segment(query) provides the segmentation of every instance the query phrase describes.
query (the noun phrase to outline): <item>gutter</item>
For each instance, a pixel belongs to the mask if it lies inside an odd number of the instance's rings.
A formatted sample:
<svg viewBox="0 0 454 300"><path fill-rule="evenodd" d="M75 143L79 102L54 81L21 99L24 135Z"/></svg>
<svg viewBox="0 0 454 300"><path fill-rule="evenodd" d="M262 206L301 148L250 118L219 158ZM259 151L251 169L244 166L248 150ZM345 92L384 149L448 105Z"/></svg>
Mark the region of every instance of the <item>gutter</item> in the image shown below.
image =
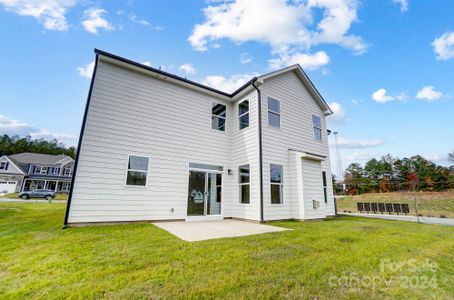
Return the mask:
<svg viewBox="0 0 454 300"><path fill-rule="evenodd" d="M77 147L73 171L73 175L71 179L70 191L69 192L66 209L63 228L64 229L68 227L68 220L73 193L74 187L75 178L77 173L77 169L78 165L82 140L86 125L86 121L88 112L89 105L91 98L92 93L97 70L98 60L99 55L96 51L95 60L95 64L91 81L89 91L87 98L82 124Z"/></svg>
<svg viewBox="0 0 454 300"><path fill-rule="evenodd" d="M251 80L251 84L257 91L258 96L257 100L258 106L258 119L259 141L259 166L260 188L260 222L264 222L264 207L263 196L264 192L263 185L263 157L262 136L262 121L261 100L261 92L255 84L255 83L257 79L256 77Z"/></svg>

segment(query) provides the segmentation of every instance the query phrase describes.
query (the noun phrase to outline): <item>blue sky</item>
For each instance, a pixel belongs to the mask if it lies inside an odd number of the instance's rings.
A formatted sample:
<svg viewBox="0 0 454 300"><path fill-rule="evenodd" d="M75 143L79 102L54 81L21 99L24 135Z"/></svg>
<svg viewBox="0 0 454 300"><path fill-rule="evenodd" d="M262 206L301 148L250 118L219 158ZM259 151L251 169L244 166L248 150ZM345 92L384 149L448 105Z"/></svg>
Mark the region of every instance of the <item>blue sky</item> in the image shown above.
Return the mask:
<svg viewBox="0 0 454 300"><path fill-rule="evenodd" d="M77 140L89 85L90 67L94 57L93 48L105 50L225 90L230 91L254 75L295 63L301 64L336 114L329 119L329 128L338 131L344 167L353 161L362 161L388 153L398 156L421 154L440 164L447 164L447 153L454 148L454 1L385 0L381 1L327 0L284 1L280 0L178 1L0 0L0 108L0 133L17 134L48 138L57 137L68 145L74 145Z"/></svg>

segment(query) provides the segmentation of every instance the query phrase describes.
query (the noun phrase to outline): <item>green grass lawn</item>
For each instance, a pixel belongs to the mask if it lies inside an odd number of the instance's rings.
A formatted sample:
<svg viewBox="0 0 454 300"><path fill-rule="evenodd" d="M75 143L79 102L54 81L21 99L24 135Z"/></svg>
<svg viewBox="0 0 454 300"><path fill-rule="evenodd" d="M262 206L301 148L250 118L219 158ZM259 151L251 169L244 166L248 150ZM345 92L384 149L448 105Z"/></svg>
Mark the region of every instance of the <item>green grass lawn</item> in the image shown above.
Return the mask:
<svg viewBox="0 0 454 300"><path fill-rule="evenodd" d="M454 228L431 225L350 217L341 217L327 221L307 222L277 222L273 224L294 229L290 231L236 238L212 240L192 243L185 242L150 224L138 224L61 229L65 205L56 203L0 203L0 299L76 299L111 298L117 299L202 298L277 298L342 299L425 298L452 299L454 292ZM341 285L336 279L341 276L352 278L394 279L387 284L382 281L375 286L366 281ZM382 260L418 266L417 270L387 268L381 273L379 264ZM409 289L408 278L415 278L420 283ZM429 263L437 268L430 270L423 266Z"/></svg>
<svg viewBox="0 0 454 300"><path fill-rule="evenodd" d="M68 200L68 193L57 193L55 198L53 199L56 200ZM18 193L10 193L12 194L8 194L1 196L0 197L1 198L16 199L20 199L20 196L19 198ZM34 198L30 200L35 200L35 198Z"/></svg>
<svg viewBox="0 0 454 300"><path fill-rule="evenodd" d="M411 215L416 215L413 196L416 195L418 213L421 215L431 217L441 217L454 218L454 190L450 191L440 192L417 192L413 193L405 192L381 193L374 193L355 196L351 196L343 198L339 198L337 201L338 211L342 212L346 211L357 212L357 208L356 203L361 202L368 202L401 203L405 203L409 204Z"/></svg>

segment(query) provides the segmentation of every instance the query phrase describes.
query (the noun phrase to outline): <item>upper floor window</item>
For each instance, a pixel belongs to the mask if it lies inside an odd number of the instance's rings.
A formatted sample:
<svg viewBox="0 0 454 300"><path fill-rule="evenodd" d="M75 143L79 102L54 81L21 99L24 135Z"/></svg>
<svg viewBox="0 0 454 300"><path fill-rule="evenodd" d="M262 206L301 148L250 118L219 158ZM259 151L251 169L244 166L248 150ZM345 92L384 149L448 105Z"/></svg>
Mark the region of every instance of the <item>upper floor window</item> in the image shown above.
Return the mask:
<svg viewBox="0 0 454 300"><path fill-rule="evenodd" d="M48 168L49 167L41 167L40 174L47 174Z"/></svg>
<svg viewBox="0 0 454 300"><path fill-rule="evenodd" d="M238 173L239 171L239 183L240 203L245 204L249 204L250 202L250 166L248 165L241 165L243 166L239 166Z"/></svg>
<svg viewBox="0 0 454 300"><path fill-rule="evenodd" d="M221 131L225 131L226 115L226 106L222 104L217 103L213 103L212 106L212 129L220 130Z"/></svg>
<svg viewBox="0 0 454 300"><path fill-rule="evenodd" d="M0 170L7 170L8 168L8 162L4 161L3 161L1 162L0 163Z"/></svg>
<svg viewBox="0 0 454 300"><path fill-rule="evenodd" d="M326 203L328 202L327 191L327 182L326 173L324 170L322 173L323 186L324 196L324 202Z"/></svg>
<svg viewBox="0 0 454 300"><path fill-rule="evenodd" d="M60 172L60 168L56 167L54 167L53 172L54 175L58 175Z"/></svg>
<svg viewBox="0 0 454 300"><path fill-rule="evenodd" d="M270 185L271 203L274 204L282 204L283 202L283 169L282 165L274 164L270 164Z"/></svg>
<svg viewBox="0 0 454 300"><path fill-rule="evenodd" d="M41 167L39 166L35 166L34 169L33 173L36 174L40 174L41 172Z"/></svg>
<svg viewBox="0 0 454 300"><path fill-rule="evenodd" d="M148 174L149 158L147 157L130 155L128 159L127 176L126 181L126 185L139 186L146 186L147 178Z"/></svg>
<svg viewBox="0 0 454 300"><path fill-rule="evenodd" d="M70 168L65 168L64 171L64 176L71 176L72 172L72 169Z"/></svg>
<svg viewBox="0 0 454 300"><path fill-rule="evenodd" d="M322 139L322 134L321 119L319 116L313 115L312 116L313 130L314 134L314 138L319 141L323 140Z"/></svg>
<svg viewBox="0 0 454 300"><path fill-rule="evenodd" d="M239 130L249 127L249 100L245 100L238 104L239 123Z"/></svg>
<svg viewBox="0 0 454 300"><path fill-rule="evenodd" d="M275 127L280 128L280 102L277 100L270 97L268 97L268 124L271 126Z"/></svg>

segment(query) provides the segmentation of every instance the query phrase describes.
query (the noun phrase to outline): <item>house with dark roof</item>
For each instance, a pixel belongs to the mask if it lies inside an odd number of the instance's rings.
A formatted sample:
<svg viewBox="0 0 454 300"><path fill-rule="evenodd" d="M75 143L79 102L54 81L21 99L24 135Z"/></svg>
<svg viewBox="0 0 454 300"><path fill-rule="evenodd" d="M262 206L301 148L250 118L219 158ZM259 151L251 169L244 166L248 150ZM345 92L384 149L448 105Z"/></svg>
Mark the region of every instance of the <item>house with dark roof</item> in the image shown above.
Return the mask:
<svg viewBox="0 0 454 300"><path fill-rule="evenodd" d="M167 220L207 220L233 218L260 221L291 219L317 219L336 214L331 178L326 118L332 111L301 67L294 65L253 78L232 93L221 91L173 74L96 49L95 66L83 119L76 160L73 182L68 198L65 225L88 223Z"/></svg>
<svg viewBox="0 0 454 300"><path fill-rule="evenodd" d="M64 155L54 155L35 153L19 153L21 154L7 155L0 157L0 193L4 194L39 189L48 189L64 193L69 192L73 171L74 161L71 157Z"/></svg>

